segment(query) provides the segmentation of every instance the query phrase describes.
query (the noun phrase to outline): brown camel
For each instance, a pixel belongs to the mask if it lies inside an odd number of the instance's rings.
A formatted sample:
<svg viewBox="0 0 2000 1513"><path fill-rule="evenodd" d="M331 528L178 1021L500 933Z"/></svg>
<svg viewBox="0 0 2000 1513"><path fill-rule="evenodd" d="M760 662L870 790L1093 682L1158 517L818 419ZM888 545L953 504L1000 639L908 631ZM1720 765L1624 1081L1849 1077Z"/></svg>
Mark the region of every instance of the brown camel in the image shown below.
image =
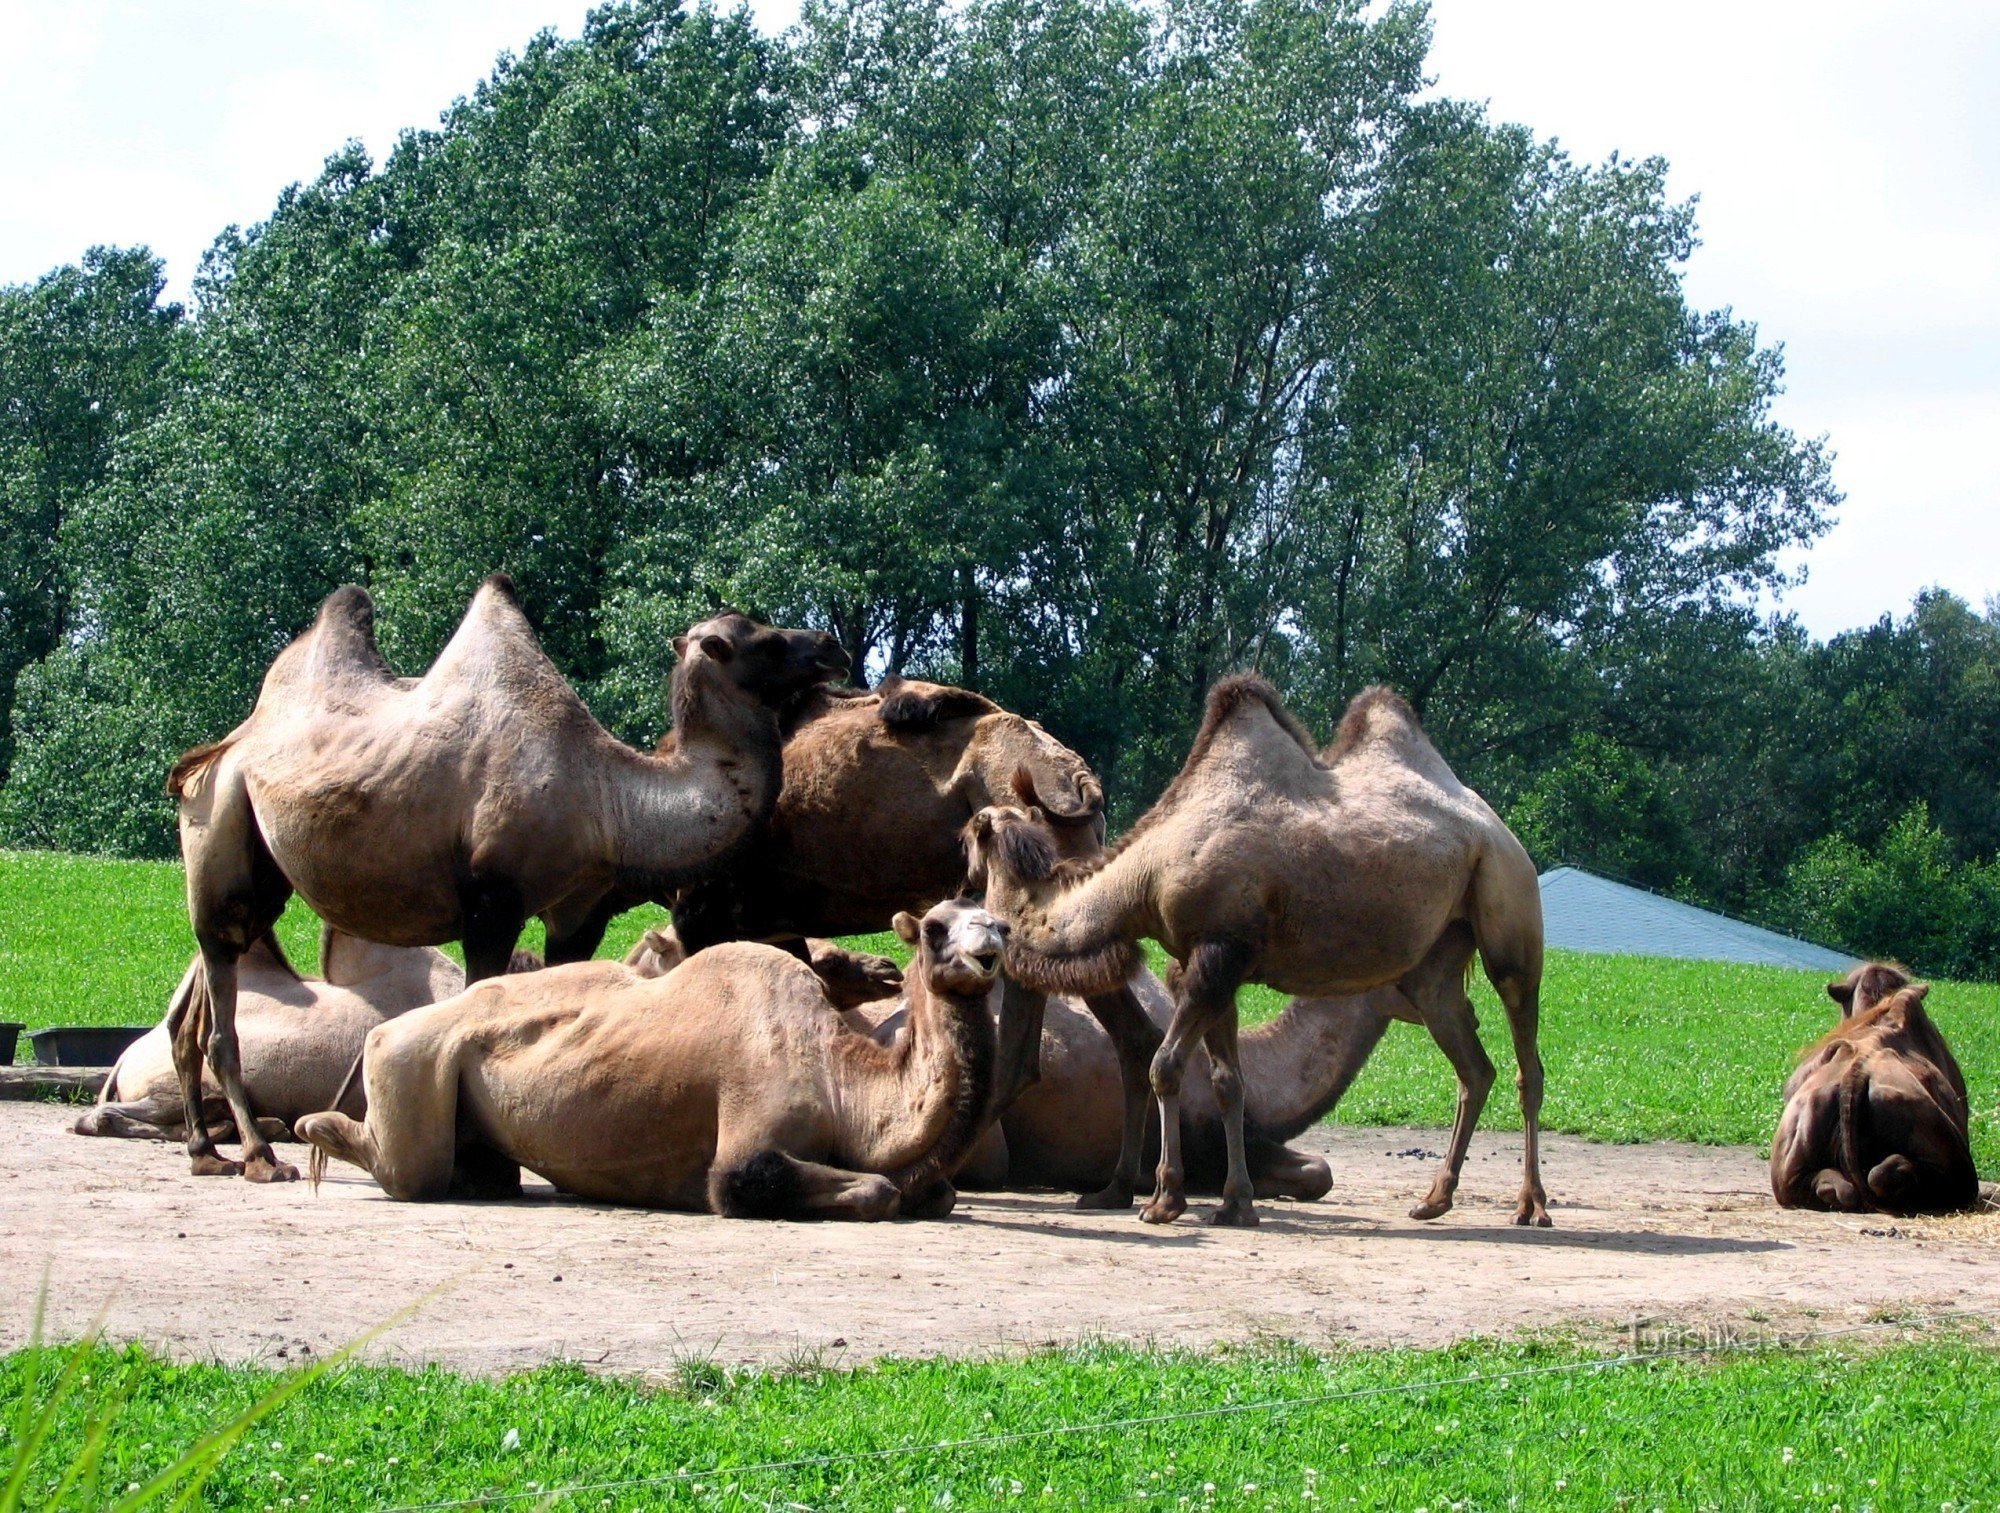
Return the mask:
<svg viewBox="0 0 2000 1513"><path fill-rule="evenodd" d="M261 936L238 961L237 1026L244 1088L267 1140L289 1138L290 1124L302 1115L336 1106L344 1075L359 1055L368 1031L396 1015L456 994L464 987L464 973L451 959L435 949L380 946L329 929L322 932L319 978L300 976L272 935ZM77 1134L162 1140L185 1140L184 1106L165 1018L121 1054L94 1106L75 1121ZM204 1119L223 1138L233 1138L234 1123L218 1084L203 1078ZM189 976L202 970L198 955L188 967Z"/></svg>
<svg viewBox="0 0 2000 1513"><path fill-rule="evenodd" d="M1264 679L1237 675L1212 689L1201 729L1181 773L1114 851L1094 863L1058 863L1037 810L995 806L975 817L967 833L975 879L985 879L989 907L1015 923L1007 970L1045 992L1100 991L1130 975L1139 937L1155 937L1182 966L1172 1023L1150 1073L1161 1108L1161 1153L1156 1190L1142 1217L1168 1223L1186 1210L1178 1097L1193 1045L1206 1043L1228 1146L1229 1169L1217 1223L1256 1223L1246 1152L1235 993L1242 981L1257 981L1298 996L1344 997L1442 969L1443 958L1463 952L1462 922L1506 1010L1517 1057L1525 1133L1525 1170L1516 1223L1549 1223L1538 1165L1538 1118L1544 1084L1536 1034L1543 946L1538 884L1533 865L1503 821L1449 771L1405 701L1383 688L1356 697L1324 757ZM1457 1139L1477 1110L1462 1092Z"/></svg>
<svg viewBox="0 0 2000 1513"><path fill-rule="evenodd" d="M621 964L593 962L482 982L455 999L399 1017L370 1034L363 1063L369 1112L365 1125L336 1112L302 1118L297 1130L319 1153L359 1164L395 1199L517 1193L522 1166L569 1192L601 1200L750 1217L878 1218L943 1215L953 1202L948 1173L974 1137L988 1096L994 1038L985 1002L998 974L1006 927L977 905L949 900L918 919L898 914L896 931L917 948L908 1028L886 1046L849 1028L833 1010L816 976L792 955L758 943L727 943L697 954L661 978L642 978Z"/></svg>
<svg viewBox="0 0 2000 1513"><path fill-rule="evenodd" d="M525 919L539 914L547 925L551 961L589 957L603 934L600 901L610 894L657 897L712 868L766 820L782 777L777 707L846 668L847 658L830 636L768 628L727 610L677 640L671 699L680 741L673 759L646 757L606 734L541 649L506 577L496 574L478 590L459 629L421 680L397 679L376 648L369 595L350 585L327 598L314 624L275 659L250 718L222 741L186 754L168 781L178 799L190 914L204 964L169 1011L184 1099L196 1107L204 1051L243 1137L243 1162L222 1160L201 1119L189 1121L188 1152L196 1175L240 1173L260 1182L296 1177L255 1131L242 1087L235 1018L237 960L273 923L294 889L336 929L390 945L421 946L462 939L472 980L503 972Z"/></svg>
<svg viewBox="0 0 2000 1513"><path fill-rule="evenodd" d="M1031 780L1060 856L1083 859L1101 850L1105 829L1103 789L1085 762L1038 725L968 689L891 677L869 693L816 689L801 697L787 713L783 787L770 822L721 870L676 896L674 936L691 950L736 937L778 943L880 930L898 910L918 910L961 889L967 865L959 836L973 814L1009 794L1018 774ZM1110 1183L1081 1206L1125 1206L1132 1201L1142 1167L1149 1091L1144 1069L1159 1044L1159 1030L1123 988L1088 997L1089 1008L1124 1051L1120 1064L1132 1070L1122 1094L1125 1141ZM994 1089L995 1115L1036 1079L1043 999L1016 986L1010 989L1001 1025Z"/></svg>
<svg viewBox="0 0 2000 1513"><path fill-rule="evenodd" d="M1975 1206L1980 1190L1968 1139L1968 1101L1964 1080L1951 1051L1923 1007L1929 985L1912 983L1901 967L1867 962L1827 989L1842 1006L1842 1022L1805 1052L1784 1090L1784 1106L1771 1154L1773 1196L1781 1207L1860 1212L1875 1210L1904 1215L1962 1210Z"/></svg>

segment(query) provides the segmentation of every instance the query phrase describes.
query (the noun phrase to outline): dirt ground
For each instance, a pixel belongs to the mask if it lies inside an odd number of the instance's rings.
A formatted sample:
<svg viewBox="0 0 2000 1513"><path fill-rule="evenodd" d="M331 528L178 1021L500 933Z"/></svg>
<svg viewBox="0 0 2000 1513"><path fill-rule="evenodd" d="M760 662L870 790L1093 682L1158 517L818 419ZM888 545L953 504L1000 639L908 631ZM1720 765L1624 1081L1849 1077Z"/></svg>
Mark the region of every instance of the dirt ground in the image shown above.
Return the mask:
<svg viewBox="0 0 2000 1513"><path fill-rule="evenodd" d="M337 1168L320 1191L189 1177L175 1147L72 1136L60 1105L0 1105L0 1349L25 1342L37 1276L50 1265L50 1336L74 1337L102 1310L110 1339L142 1339L179 1357L298 1361L340 1346L435 1288L443 1291L370 1347L374 1358L497 1374L560 1357L627 1372L670 1370L683 1360L847 1362L883 1354L986 1353L1094 1338L1196 1344L1274 1335L1309 1343L1439 1344L1462 1336L1648 1321L1750 1328L1851 1322L1889 1304L2000 1310L2000 1216L1916 1222L1776 1211L1763 1164L1752 1150L1664 1144L1610 1147L1557 1136L1544 1143L1554 1229L1528 1232L1507 1224L1520 1169L1518 1136L1479 1135L1455 1212L1427 1225L1404 1217L1430 1177L1439 1131L1323 1129L1310 1136L1339 1176L1319 1204L1266 1203L1258 1230L1217 1230L1200 1223L1213 1199L1169 1229L1143 1227L1133 1214L1076 1213L1063 1194L967 1195L949 1221L863 1225L754 1223L615 1209L558 1197L542 1186L508 1205L395 1204L352 1168Z"/></svg>

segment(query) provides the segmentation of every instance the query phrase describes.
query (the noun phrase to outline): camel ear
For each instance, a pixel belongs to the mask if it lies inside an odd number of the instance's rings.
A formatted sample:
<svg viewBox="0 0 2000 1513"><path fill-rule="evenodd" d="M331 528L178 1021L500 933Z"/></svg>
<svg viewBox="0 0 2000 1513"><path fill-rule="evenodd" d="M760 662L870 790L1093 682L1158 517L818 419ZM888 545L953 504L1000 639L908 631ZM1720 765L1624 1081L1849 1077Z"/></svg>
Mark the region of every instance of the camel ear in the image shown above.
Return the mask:
<svg viewBox="0 0 2000 1513"><path fill-rule="evenodd" d="M1927 983L1914 983L1907 990L1911 997L1912 1002L1921 1003L1928 995L1931 985Z"/></svg>
<svg viewBox="0 0 2000 1513"><path fill-rule="evenodd" d="M734 654L734 647L726 638L716 635L707 635L701 638L700 647L704 654L719 663L725 663L731 660Z"/></svg>
<svg viewBox="0 0 2000 1513"><path fill-rule="evenodd" d="M673 637L672 646L676 659L684 656L688 642L688 637L684 634Z"/></svg>
<svg viewBox="0 0 2000 1513"><path fill-rule="evenodd" d="M916 946L920 935L920 923L916 917L908 912L898 912L892 922L892 927L899 939L909 946Z"/></svg>
<svg viewBox="0 0 2000 1513"><path fill-rule="evenodd" d="M1845 1007L1851 1003L1853 992L1853 987L1845 981L1828 983L1826 990L1830 998Z"/></svg>

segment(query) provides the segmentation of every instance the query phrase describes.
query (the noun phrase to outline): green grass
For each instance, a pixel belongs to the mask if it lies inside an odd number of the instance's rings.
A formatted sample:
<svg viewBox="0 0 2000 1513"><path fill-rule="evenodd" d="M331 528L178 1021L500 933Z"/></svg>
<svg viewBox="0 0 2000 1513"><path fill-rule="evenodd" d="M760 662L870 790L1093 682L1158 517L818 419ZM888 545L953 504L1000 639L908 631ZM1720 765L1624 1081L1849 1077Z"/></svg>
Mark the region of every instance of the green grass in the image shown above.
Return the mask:
<svg viewBox="0 0 2000 1513"><path fill-rule="evenodd" d="M848 1372L801 1360L786 1372L734 1374L694 1357L661 1389L560 1366L500 1382L469 1381L437 1370L350 1369L310 1384L264 1420L222 1464L205 1493L210 1506L255 1509L365 1507L516 1494L515 1506L923 1509L1034 1506L1497 1508L1987 1507L2000 1490L2000 1354L1964 1337L1883 1348L1776 1348L1611 1367L1579 1346L1473 1342L1443 1350L1319 1353L1285 1346L1193 1353L1090 1347L1010 1361L890 1361ZM166 1364L137 1349L92 1351L79 1401L64 1403L28 1486L30 1507L47 1494L81 1444L90 1393L130 1392L102 1467L107 1490L146 1480L183 1447L272 1388L274 1375L255 1369ZM1337 1394L1358 1394L1317 1404L1047 1436L1046 1428ZM747 1467L1014 1434L1019 1440L762 1471ZM32 1362L24 1351L0 1361L0 1404L9 1419ZM646 1487L593 1485L669 1477Z"/></svg>
<svg viewBox="0 0 2000 1513"><path fill-rule="evenodd" d="M1781 1088L1798 1050L1834 1022L1822 975L1772 968L1554 952L1544 985L1541 1045L1549 1076L1544 1122L1551 1129L1611 1141L1677 1139L1764 1145L1775 1127ZM158 1018L192 951L177 865L18 852L0 854L0 1015L30 1024L148 1024ZM1448 1125L1456 1089L1448 1064L1420 1027L1396 1025L1333 1116L1339 1123ZM1927 1004L1954 1047L1972 1091L1974 1154L1983 1174L2000 1171L2000 986L1943 983ZM1511 1047L1497 1000L1482 980L1474 987L1485 1039L1501 1076L1481 1122L1493 1128L1519 1128ZM295 902L279 930L301 966L314 961L317 925ZM621 955L660 911L648 909L616 920L600 955ZM1283 1005L1278 995L1252 986L1240 998L1246 1025L1268 1019ZM908 959L902 943L888 933L851 940L850 946Z"/></svg>

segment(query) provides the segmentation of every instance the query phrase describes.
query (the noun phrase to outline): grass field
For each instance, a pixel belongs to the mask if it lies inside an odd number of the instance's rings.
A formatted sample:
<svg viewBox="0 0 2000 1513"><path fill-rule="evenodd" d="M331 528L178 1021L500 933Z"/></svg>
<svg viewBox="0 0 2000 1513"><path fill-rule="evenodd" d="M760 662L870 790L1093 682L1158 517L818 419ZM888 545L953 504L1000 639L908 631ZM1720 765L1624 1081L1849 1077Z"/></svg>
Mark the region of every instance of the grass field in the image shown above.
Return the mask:
<svg viewBox="0 0 2000 1513"><path fill-rule="evenodd" d="M1771 968L1576 954L1552 951L1543 992L1542 1045L1549 1078L1544 1122L1552 1129L1610 1141L1662 1139L1763 1145L1775 1125L1782 1085L1798 1049L1834 1022L1822 975ZM14 852L0 854L0 1015L29 1024L147 1024L158 1018L192 951L178 865ZM1448 1065L1420 1028L1396 1025L1333 1116L1341 1123L1447 1125L1456 1089ZM1954 1046L1971 1090L1975 1155L1984 1176L2000 1174L2000 986L1941 983L1927 1004ZM1497 1000L1481 981L1476 990L1485 1040L1502 1077L1482 1121L1491 1127L1519 1128L1511 1087L1512 1053ZM317 925L296 902L281 923L281 936L296 962L307 967L315 960ZM659 910L636 910L616 921L601 954L620 956ZM1276 994L1250 987L1241 999L1246 1024L1269 1018L1282 1004ZM907 956L893 934L850 941L857 948Z"/></svg>
<svg viewBox="0 0 2000 1513"><path fill-rule="evenodd" d="M939 1508L1153 1506L1171 1509L1328 1506L1391 1509L1804 1507L1974 1509L2000 1494L2000 1353L1964 1337L1871 1350L1823 1344L1618 1365L1573 1345L1470 1343L1440 1351L1313 1352L1281 1347L1205 1353L1089 1348L1008 1361L888 1361L857 1371L830 1371L804 1360L789 1371L734 1375L696 1358L658 1388L555 1367L499 1383L361 1367L316 1380L260 1424L221 1465L205 1494L211 1507L387 1508L486 1497L517 1507ZM127 1394L100 1471L106 1493L147 1481L181 1448L253 1402L279 1379L257 1369L167 1365L139 1351L95 1350L82 1365L89 1382L60 1412L27 1485L29 1507L43 1503L82 1442L90 1399ZM0 1359L0 1407L21 1398L35 1369L44 1399L63 1352ZM1187 1413L1207 1416L1050 1435L1046 1429ZM1302 1397L1322 1401L1278 1410L1213 1411Z"/></svg>

